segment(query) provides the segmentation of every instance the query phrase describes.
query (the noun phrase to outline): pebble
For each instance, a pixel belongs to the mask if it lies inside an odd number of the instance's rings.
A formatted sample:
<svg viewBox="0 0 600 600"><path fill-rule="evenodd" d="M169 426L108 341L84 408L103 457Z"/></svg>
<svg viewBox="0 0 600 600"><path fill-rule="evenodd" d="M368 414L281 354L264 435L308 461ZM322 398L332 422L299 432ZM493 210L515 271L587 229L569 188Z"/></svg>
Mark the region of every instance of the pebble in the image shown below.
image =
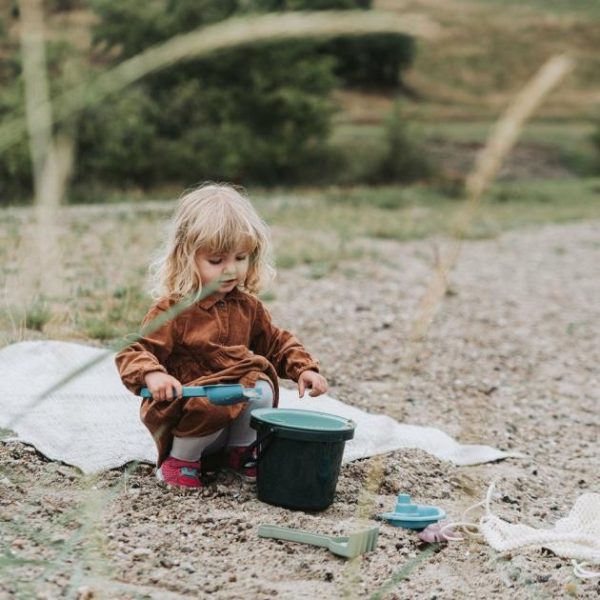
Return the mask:
<svg viewBox="0 0 600 600"><path fill-rule="evenodd" d="M61 534L54 534L50 539L50 543L55 544L59 544L63 543L68 539L69 539L67 535Z"/></svg>
<svg viewBox="0 0 600 600"><path fill-rule="evenodd" d="M75 480L78 476L72 471L74 470L61 466L59 466L56 470L57 473L65 477L71 481Z"/></svg>
<svg viewBox="0 0 600 600"><path fill-rule="evenodd" d="M143 547L139 547L141 548L135 548L131 553L134 559L135 560L139 560L146 557L151 556L152 552L149 548Z"/></svg>
<svg viewBox="0 0 600 600"><path fill-rule="evenodd" d="M517 568L513 569L509 572L509 578L513 581L517 581L520 579L521 575L521 569Z"/></svg>
<svg viewBox="0 0 600 600"><path fill-rule="evenodd" d="M186 572L191 574L196 572L196 570L192 565L191 563L183 563L180 565L180 569L181 568L186 571Z"/></svg>

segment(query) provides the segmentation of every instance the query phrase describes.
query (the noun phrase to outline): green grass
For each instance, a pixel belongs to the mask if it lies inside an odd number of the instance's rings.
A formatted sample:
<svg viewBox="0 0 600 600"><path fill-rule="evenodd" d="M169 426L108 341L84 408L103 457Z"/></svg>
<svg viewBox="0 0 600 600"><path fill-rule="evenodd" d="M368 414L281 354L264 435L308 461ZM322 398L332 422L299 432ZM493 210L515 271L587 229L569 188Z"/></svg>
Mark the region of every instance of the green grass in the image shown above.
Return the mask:
<svg viewBox="0 0 600 600"><path fill-rule="evenodd" d="M349 254L353 240L363 237L406 240L443 234L452 234L455 222L461 214L463 203L429 187L421 186L333 189L321 194L312 194L292 203L271 203L267 197L259 201L263 213L269 222L277 228L294 232L280 248L286 258L286 266L306 262L315 262L322 253L336 254L341 257ZM487 237L496 235L502 231L526 225L537 225L583 219L600 219L600 178L497 184L480 207L466 237ZM314 240L305 245L304 253L297 249L292 253L287 253L292 239ZM310 231L305 231L299 223L311 223ZM324 249L320 253L316 248L319 241ZM345 248L339 241L346 240Z"/></svg>
<svg viewBox="0 0 600 600"><path fill-rule="evenodd" d="M520 134L517 147L526 149L541 160L552 161L553 166L557 162L566 170L575 175L586 176L597 172L597 150L592 141L592 137L598 129L598 125L590 121L576 120L567 122L542 120L528 123ZM333 145L343 150L346 156L347 166L343 183L352 183L365 180L365 175L371 171L375 161L382 156L386 148L385 129L384 125L339 123L335 129L331 139ZM465 145L480 145L484 143L492 130L495 121L451 121L414 123L408 118L410 139L415 143L423 145L425 153L443 143L446 153L461 152ZM436 168L444 170L444 159Z"/></svg>
<svg viewBox="0 0 600 600"><path fill-rule="evenodd" d="M48 302L41 298L36 298L29 306L25 308L24 315L24 323L26 328L38 331L42 331L45 325L50 321L52 314Z"/></svg>
<svg viewBox="0 0 600 600"><path fill-rule="evenodd" d="M434 121L460 119L493 118L551 56L567 53L576 60L576 68L551 93L537 111L538 116L571 120L597 117L598 72L600 67L600 55L597 51L600 41L598 22L600 2L595 0L473 0L464 1L425 3L420 9L445 28L439 39L421 43L415 61L406 79L421 99L412 109L417 119ZM393 7L393 2L381 0L384 6Z"/></svg>
<svg viewBox="0 0 600 600"><path fill-rule="evenodd" d="M479 3L490 5L491 4L497 4L508 8L513 7L528 8L532 10L540 10L560 14L565 14L569 13L584 16L595 17L600 16L600 4L595 0L497 0L479 0Z"/></svg>
<svg viewBox="0 0 600 600"><path fill-rule="evenodd" d="M527 124L520 133L519 142L561 147L591 148L591 138L598 126L593 122L576 120L567 122L552 120L553 121L534 121ZM434 140L440 139L455 142L471 142L482 143L486 139L494 125L494 121L470 121L425 122L412 125L415 130L421 133L425 139ZM342 123L336 127L331 140L336 144L360 143L378 145L384 137L384 126L371 124L354 124Z"/></svg>
<svg viewBox="0 0 600 600"><path fill-rule="evenodd" d="M519 139L520 143L531 143L551 146L578 145L586 145L597 128L594 123L587 121L535 121L527 124L520 133ZM476 122L460 122L428 123L421 126L423 132L427 138L440 138L448 140L482 142L486 139L495 122Z"/></svg>

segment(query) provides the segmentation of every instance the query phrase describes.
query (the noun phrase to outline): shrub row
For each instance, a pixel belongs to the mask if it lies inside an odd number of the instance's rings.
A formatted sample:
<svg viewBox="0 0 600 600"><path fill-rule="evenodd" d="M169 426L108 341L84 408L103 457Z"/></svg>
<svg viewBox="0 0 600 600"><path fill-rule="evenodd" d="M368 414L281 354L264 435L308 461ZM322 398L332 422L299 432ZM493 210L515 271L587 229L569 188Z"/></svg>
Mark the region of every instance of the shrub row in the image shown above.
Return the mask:
<svg viewBox="0 0 600 600"><path fill-rule="evenodd" d="M330 92L338 85L389 87L398 84L400 71L411 63L415 49L410 37L390 35L325 41L273 42L221 52L209 58L180 63L148 77L97 106L91 107L61 126L75 137L76 161L73 178L75 187L95 186L148 188L163 183L184 183L212 179L269 185L287 183L337 182L347 179L349 154L329 143L333 105ZM107 68L173 36L238 15L269 11L371 8L371 0L165 0L149 3L145 0L89 0L99 20L93 31L94 62ZM425 172L403 131L400 121L390 127L389 150L365 170L365 180L411 179ZM25 141L0 156L0 200L30 193L32 175ZM0 116L10 116L23 108L18 49L14 48L10 56L11 84L0 93ZM49 52L54 91L65 85L60 77L65 63L65 48ZM52 10L67 10L72 2L53 2ZM0 66L0 74L9 69L6 57Z"/></svg>

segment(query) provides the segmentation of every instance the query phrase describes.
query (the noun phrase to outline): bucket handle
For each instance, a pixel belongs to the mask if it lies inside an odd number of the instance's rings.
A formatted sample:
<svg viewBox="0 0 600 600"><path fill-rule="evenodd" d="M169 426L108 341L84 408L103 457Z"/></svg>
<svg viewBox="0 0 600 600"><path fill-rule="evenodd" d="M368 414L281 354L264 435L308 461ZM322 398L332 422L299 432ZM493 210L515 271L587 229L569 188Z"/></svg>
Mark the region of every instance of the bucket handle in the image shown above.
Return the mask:
<svg viewBox="0 0 600 600"><path fill-rule="evenodd" d="M269 438L275 433L275 429L269 427L268 430L249 446L246 449L240 460L240 464L245 467L257 466L269 445ZM254 459L253 455L255 449L259 447L263 442L267 442Z"/></svg>

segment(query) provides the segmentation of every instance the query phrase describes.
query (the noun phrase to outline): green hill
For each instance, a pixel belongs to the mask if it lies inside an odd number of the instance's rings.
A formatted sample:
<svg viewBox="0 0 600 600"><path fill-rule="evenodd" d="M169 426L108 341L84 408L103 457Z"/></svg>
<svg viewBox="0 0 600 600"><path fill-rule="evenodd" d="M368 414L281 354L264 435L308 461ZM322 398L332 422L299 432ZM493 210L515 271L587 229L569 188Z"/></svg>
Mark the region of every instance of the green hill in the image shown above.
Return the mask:
<svg viewBox="0 0 600 600"><path fill-rule="evenodd" d="M376 6L383 10L424 13L442 25L442 33L436 40L420 43L415 65L405 79L421 101L413 107L420 120L483 118L494 116L546 60L556 54L567 53L576 60L576 69L547 100L538 116L555 119L585 119L598 116L600 100L600 2L581 0L407 0L376 0Z"/></svg>

